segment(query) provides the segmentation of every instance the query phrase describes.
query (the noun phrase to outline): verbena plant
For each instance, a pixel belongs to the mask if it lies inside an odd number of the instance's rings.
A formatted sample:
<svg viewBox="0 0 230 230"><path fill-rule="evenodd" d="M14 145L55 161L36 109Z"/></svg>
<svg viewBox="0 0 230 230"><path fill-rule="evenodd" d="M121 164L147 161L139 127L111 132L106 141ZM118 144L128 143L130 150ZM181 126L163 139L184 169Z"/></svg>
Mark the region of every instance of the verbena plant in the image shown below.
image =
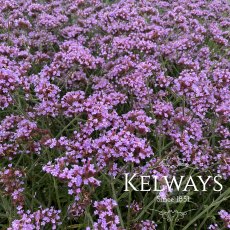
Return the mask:
<svg viewBox="0 0 230 230"><path fill-rule="evenodd" d="M98 229L102 230L123 229L145 230L158 229L185 229L230 229L229 199L230 194L229 181L230 170L229 151L230 80L229 59L229 3L224 0L209 1L205 0L195 1L184 0L168 1L144 0L140 1L130 0L125 1L73 0L37 1L11 0L0 2L0 158L0 229ZM170 190L167 186L167 178L170 182L174 176L179 180L183 176L181 187L186 187L187 182L192 178L190 189ZM154 187L154 180L147 182L148 176L155 177L158 191ZM138 175L127 184L125 175L130 179L134 175ZM179 202L170 202L170 199L180 199ZM199 177L206 181L204 187ZM141 176L145 176L145 181L141 181Z"/></svg>

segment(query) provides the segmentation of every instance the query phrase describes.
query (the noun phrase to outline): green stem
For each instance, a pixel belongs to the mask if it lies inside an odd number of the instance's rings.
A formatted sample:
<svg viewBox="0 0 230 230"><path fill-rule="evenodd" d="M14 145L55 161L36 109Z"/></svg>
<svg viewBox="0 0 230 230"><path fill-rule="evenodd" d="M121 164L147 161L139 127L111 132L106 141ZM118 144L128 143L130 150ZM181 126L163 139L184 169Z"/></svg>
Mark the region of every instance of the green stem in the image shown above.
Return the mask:
<svg viewBox="0 0 230 230"><path fill-rule="evenodd" d="M120 221L122 228L124 228L124 223L122 217L121 212L119 208L119 207L118 203L116 207L117 211ZM113 179L111 182L112 194L113 194L113 198L117 203L117 198L114 186Z"/></svg>
<svg viewBox="0 0 230 230"><path fill-rule="evenodd" d="M218 205L225 200L226 200L226 197L224 196L228 196L230 193L230 188L228 189L213 202L199 214L188 223L182 230L186 230L187 229L198 219L204 215L202 214L204 214L213 207Z"/></svg>

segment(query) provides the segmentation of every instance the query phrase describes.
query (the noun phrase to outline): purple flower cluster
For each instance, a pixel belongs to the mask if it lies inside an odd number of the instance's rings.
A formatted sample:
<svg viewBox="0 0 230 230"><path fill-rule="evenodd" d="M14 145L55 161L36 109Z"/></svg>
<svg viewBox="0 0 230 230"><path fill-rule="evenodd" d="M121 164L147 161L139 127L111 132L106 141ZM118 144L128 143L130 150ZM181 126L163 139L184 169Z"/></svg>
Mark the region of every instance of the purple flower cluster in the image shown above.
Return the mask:
<svg viewBox="0 0 230 230"><path fill-rule="evenodd" d="M16 74L10 70L9 70L2 68L0 70L0 105L2 109L6 108L7 107L13 102L13 98L11 96L12 91L14 91L18 85L19 83L19 79L17 75L18 74Z"/></svg>
<svg viewBox="0 0 230 230"><path fill-rule="evenodd" d="M95 201L94 204L94 208L96 209L94 212L95 215L98 216L97 223L96 221L93 225L93 229L97 230L102 229L108 230L111 229L116 230L123 229L119 227L119 219L118 215L115 214L113 210L117 205L117 204L114 200L106 198L105 198L101 201Z"/></svg>
<svg viewBox="0 0 230 230"><path fill-rule="evenodd" d="M24 188L24 183L23 179L24 177L24 173L22 170L13 168L12 165L9 165L9 167L4 169L0 171L0 183L2 187L3 185L4 190L3 190L5 194L10 195L14 204L18 206L23 205L24 203L24 198L23 194Z"/></svg>
<svg viewBox="0 0 230 230"><path fill-rule="evenodd" d="M219 211L220 218L223 220L224 224L227 229L230 229L230 215L227 211L223 210Z"/></svg>
<svg viewBox="0 0 230 230"><path fill-rule="evenodd" d="M70 219L73 218L77 218L81 216L85 213L86 209L92 202L91 197L90 199L90 194L85 191L82 194L83 198L82 196L81 199L76 202L75 202L70 205L69 204L68 210L68 214Z"/></svg>
<svg viewBox="0 0 230 230"><path fill-rule="evenodd" d="M134 214L139 213L142 209L141 203L140 205L137 201L134 200L129 206L126 207L129 208L130 208L133 215Z"/></svg>
<svg viewBox="0 0 230 230"><path fill-rule="evenodd" d="M8 230L38 230L49 227L49 229L57 229L57 226L61 224L60 219L60 215L59 217L60 210L55 210L52 206L51 208L41 209L37 210L36 212L32 212L29 210L25 212L20 212L21 218L22 219L14 220L12 223L11 227L8 228Z"/></svg>
<svg viewBox="0 0 230 230"><path fill-rule="evenodd" d="M71 165L73 166L69 169L68 167L64 167L69 165L68 161L65 161L65 158L59 158L56 165L52 165L49 163L45 166L43 168L44 171L68 183L69 190L69 194L71 195L75 194L75 199L79 201L79 194L83 193L82 186L86 185L90 187L96 187L100 185L100 181L98 181L95 177L97 172L94 167L94 165L89 162L82 162L85 163L83 166L75 165Z"/></svg>
<svg viewBox="0 0 230 230"><path fill-rule="evenodd" d="M5 117L0 124L0 156L12 160L15 155L20 154L27 153L25 154L33 153L40 154L41 148L41 143L42 135L47 134L48 136L48 131L38 128L36 122L23 117L24 116L13 115Z"/></svg>
<svg viewBox="0 0 230 230"><path fill-rule="evenodd" d="M138 223L133 226L133 229L138 230L140 229L145 230L156 230L157 228L157 224L154 223L156 222L149 220L145 220L141 221L140 223Z"/></svg>

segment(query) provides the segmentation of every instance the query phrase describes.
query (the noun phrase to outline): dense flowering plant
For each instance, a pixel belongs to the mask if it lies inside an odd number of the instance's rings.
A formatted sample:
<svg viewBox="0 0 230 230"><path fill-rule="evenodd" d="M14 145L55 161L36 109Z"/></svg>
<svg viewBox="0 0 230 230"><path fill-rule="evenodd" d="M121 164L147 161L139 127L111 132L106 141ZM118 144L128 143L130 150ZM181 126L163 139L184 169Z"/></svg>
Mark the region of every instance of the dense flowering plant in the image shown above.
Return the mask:
<svg viewBox="0 0 230 230"><path fill-rule="evenodd" d="M0 228L12 230L53 229L77 229L114 230L133 229L137 230L174 229L219 229L230 228L229 199L230 153L230 41L230 3L226 0L120 0L114 1L90 0L0 0L0 187ZM164 182L165 177L181 176L186 177L192 175L208 178L204 185L206 189L195 191L183 191L180 195L189 195L192 202L178 203L157 202L156 197L169 198L177 196L179 192L168 188ZM132 190L128 188L123 176L132 174L137 175L153 175L158 185L158 191L137 190L138 180L132 180ZM221 189L217 191L212 189L216 182L214 176L221 178ZM163 210L169 215L164 219Z"/></svg>

